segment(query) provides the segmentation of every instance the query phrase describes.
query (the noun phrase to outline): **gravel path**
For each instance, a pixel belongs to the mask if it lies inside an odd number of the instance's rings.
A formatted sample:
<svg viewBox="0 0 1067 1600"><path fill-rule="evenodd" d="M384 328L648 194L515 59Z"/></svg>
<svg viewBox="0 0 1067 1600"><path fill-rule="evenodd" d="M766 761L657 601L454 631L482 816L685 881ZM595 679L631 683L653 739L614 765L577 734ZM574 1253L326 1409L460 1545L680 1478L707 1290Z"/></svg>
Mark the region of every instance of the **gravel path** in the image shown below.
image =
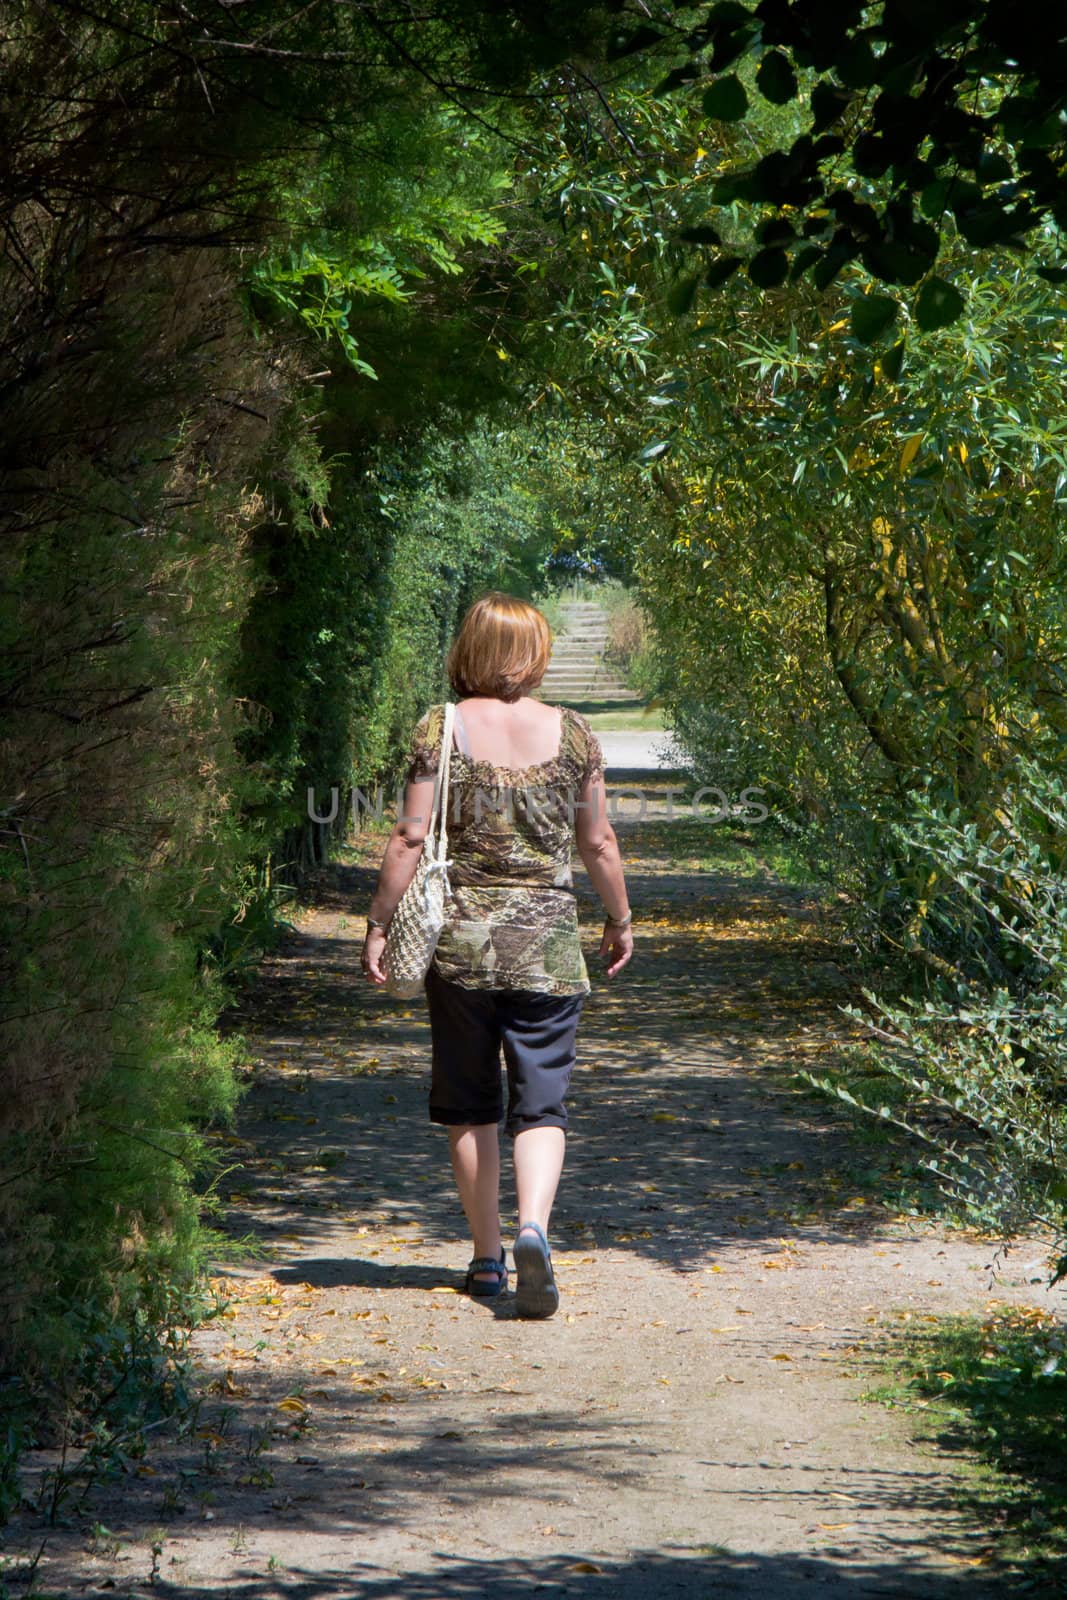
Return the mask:
<svg viewBox="0 0 1067 1600"><path fill-rule="evenodd" d="M810 899L768 878L702 871L661 821L620 825L641 943L624 981L595 980L582 1025L568 1162L551 1234L563 1303L549 1323L516 1321L510 1301L476 1305L457 1292L468 1252L442 1134L425 1120L427 1028L422 1004L400 1005L367 988L358 972L360 914L374 874L356 858L323 874L314 907L260 972L240 1022L254 1054L253 1082L230 1145L228 1228L258 1237L268 1254L228 1269L229 1310L194 1338L202 1405L185 1437L166 1427L118 1484L100 1484L65 1526L47 1531L29 1512L10 1531L9 1550L33 1551L48 1537L35 1580L43 1593L439 1600L591 1594L631 1600L676 1596L998 1596L1009 1591L987 1564L988 1539L952 1506L958 1459L910 1442L906 1416L861 1400L891 1329L998 1300L1049 1304L1024 1249L995 1264L991 1245L887 1214L861 1180L871 1158L823 1106L798 1091L783 1068L819 1058L843 1023L836 1006L847 990ZM579 880L593 949L593 899Z"/></svg>

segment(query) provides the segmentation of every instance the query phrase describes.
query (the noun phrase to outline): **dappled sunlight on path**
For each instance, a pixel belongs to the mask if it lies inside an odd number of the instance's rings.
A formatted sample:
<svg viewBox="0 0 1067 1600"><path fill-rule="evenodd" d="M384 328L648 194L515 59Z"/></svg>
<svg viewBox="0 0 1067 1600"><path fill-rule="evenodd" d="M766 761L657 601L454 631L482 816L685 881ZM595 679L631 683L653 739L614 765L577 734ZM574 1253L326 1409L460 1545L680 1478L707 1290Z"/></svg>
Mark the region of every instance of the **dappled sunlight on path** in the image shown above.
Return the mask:
<svg viewBox="0 0 1067 1600"><path fill-rule="evenodd" d="M905 1418L858 1399L885 1356L890 1328L1001 1300L1041 1299L1013 1255L997 1264L991 1246L892 1213L869 1180L870 1152L786 1070L819 1061L850 1026L837 1007L850 996L830 928L813 895L758 871L758 838L737 844L735 872L693 823L621 822L639 951L623 978L609 985L597 971L582 1021L568 1161L552 1233L563 1304L549 1323L517 1321L511 1299L476 1305L458 1293L468 1250L442 1132L427 1122L428 1028L423 1003L398 1004L366 986L359 970L361 920L382 839L358 839L348 861L323 873L310 909L260 970L236 1018L255 1058L236 1132L225 1137L224 1227L261 1250L219 1270L229 1307L195 1336L201 1403L184 1434L171 1424L119 1486L99 1485L80 1518L52 1532L36 1580L47 1591L139 1588L160 1556L155 1590L177 1596L348 1596L437 1600L596 1592L630 1600L672 1595L823 1596L1000 1594L984 1533L954 1510L954 1460L908 1442ZM586 879L578 877L592 970L598 923ZM15 1535L29 1544L40 1528L28 1517ZM83 1529L96 1522L110 1533L87 1544Z"/></svg>

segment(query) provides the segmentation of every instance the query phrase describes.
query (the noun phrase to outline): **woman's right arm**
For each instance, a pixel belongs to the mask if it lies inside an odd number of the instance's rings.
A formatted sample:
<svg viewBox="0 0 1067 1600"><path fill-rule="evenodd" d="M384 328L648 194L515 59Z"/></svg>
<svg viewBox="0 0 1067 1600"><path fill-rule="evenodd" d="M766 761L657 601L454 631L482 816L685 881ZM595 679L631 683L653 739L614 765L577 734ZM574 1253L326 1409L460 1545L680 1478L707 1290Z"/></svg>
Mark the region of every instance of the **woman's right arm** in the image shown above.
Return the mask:
<svg viewBox="0 0 1067 1600"><path fill-rule="evenodd" d="M578 853L603 904L608 918L621 919L629 913L628 897L618 841L607 815L606 790L602 772L589 773L583 784L576 809L575 833ZM608 958L607 976L611 977L629 961L633 951L632 925L620 928L606 921L599 953Z"/></svg>

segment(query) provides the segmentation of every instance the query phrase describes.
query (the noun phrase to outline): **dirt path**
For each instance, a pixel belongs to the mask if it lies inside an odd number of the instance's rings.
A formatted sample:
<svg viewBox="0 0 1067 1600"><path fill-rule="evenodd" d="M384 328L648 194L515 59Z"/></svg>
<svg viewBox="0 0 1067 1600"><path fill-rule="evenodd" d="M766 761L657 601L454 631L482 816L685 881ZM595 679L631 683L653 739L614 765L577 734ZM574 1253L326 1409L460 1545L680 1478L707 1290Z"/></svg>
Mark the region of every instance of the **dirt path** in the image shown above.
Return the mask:
<svg viewBox="0 0 1067 1600"><path fill-rule="evenodd" d="M241 1019L257 1063L232 1149L230 1228L254 1233L272 1253L230 1272L231 1309L195 1337L203 1404L184 1438L165 1429L119 1484L97 1486L83 1512L51 1533L35 1579L43 1594L144 1593L428 1600L605 1594L624 1600L679 1596L997 1595L1007 1592L985 1564L986 1538L951 1508L956 1459L910 1443L902 1415L860 1401L888 1323L1010 1300L1049 1303L1016 1252L998 1277L987 1245L888 1216L857 1181L870 1155L775 1066L814 1059L843 1022L835 1009L845 986L803 893L770 881L695 870L668 823L621 826L641 951L617 986L597 978L583 1020L568 1165L552 1230L562 1310L546 1324L516 1321L510 1302L476 1305L456 1292L468 1254L442 1133L425 1120L427 1026L421 1004L400 1005L367 988L357 966L371 868L351 863L331 870L284 948L264 964ZM44 1534L28 1515L11 1542L29 1551ZM583 877L580 886L591 937L596 910Z"/></svg>

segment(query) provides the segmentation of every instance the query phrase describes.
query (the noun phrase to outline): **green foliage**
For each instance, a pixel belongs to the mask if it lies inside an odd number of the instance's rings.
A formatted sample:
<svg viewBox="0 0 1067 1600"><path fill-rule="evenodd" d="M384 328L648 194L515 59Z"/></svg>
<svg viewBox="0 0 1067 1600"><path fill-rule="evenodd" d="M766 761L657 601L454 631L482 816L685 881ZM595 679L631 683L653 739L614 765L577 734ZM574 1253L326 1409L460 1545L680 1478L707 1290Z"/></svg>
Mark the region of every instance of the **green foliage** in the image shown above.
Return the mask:
<svg viewBox="0 0 1067 1600"><path fill-rule="evenodd" d="M238 821L239 804L256 792L233 753L240 717L227 697L228 626L248 580L238 543L227 543L237 510L221 492L201 490L201 506L170 517L154 469L126 482L154 523L154 538L122 536L92 505L115 491L115 478L67 482L74 511L6 552L18 565L5 618L4 689L23 714L19 738L7 740L5 788L19 799L7 812L22 847L0 858L5 961L2 1030L5 1069L4 1184L0 1191L5 1371L16 1374L12 1447L61 1413L87 1418L119 1380L112 1357L125 1351L138 1376L123 1375L123 1396L162 1376L175 1306L190 1304L206 1246L197 1188L208 1161L201 1130L233 1109L241 1040L220 1041L213 1025L227 995L199 961L199 943L228 911L231 890L258 841ZM29 665L19 646L26 637L38 640ZM43 618L51 624L46 649L39 636Z"/></svg>
<svg viewBox="0 0 1067 1600"><path fill-rule="evenodd" d="M877 249L833 262L816 295L796 267L793 221L741 180L750 161L728 116L739 99L727 77L713 93L714 135L689 95L648 96L640 69L611 91L610 114L576 95L551 123L556 157L536 173L538 196L555 195L562 229L546 284L545 329L564 334L541 394L569 416L578 402L597 419L596 449L621 504L617 540L638 598L655 622L670 719L702 780L763 789L779 824L849 900L854 948L874 961L903 946L899 978L916 968L915 989L967 966L970 949L955 877L929 854L941 848L937 817L954 817L975 851L997 851L1000 819L1049 802L1043 776L1063 751L1064 571L1059 525L1067 469L1061 287L999 252L974 252L961 226L941 233L942 278L925 277L912 310L877 284L923 280L932 236L893 211L883 178L863 176L838 195L827 226L870 226ZM921 1098L932 1093L960 1129L954 1171L973 1178L968 1204L1009 1228L1036 1214L1056 1218L1062 1083L1055 1033L1064 1020L1058 975L1022 999L1012 977L971 974L974 1036L953 1025L964 1002L953 988L928 998L939 1010L909 1056L899 1016L881 1008L905 1076L892 1111L926 1134ZM797 138L794 107L758 91L739 48L709 63L716 75L733 67L764 124L757 145L761 182L791 182L775 153ZM696 291L686 240L717 252L711 269L725 282L713 302ZM1009 1013L1044 1066L1030 1078L1030 1054L1004 1072ZM753 12L728 9L757 52L768 43ZM762 294L731 268L750 256ZM608 490L587 498L586 528ZM830 115L829 99L816 93L815 115ZM821 245L806 265L828 265Z"/></svg>
<svg viewBox="0 0 1067 1600"><path fill-rule="evenodd" d="M197 1410L188 1345L191 1332L215 1315L219 1306L197 1281L175 1280L165 1272L153 1281L151 1299L142 1297L124 1321L117 1320L111 1302L75 1301L66 1310L69 1351L59 1383L45 1391L24 1376L9 1377L0 1398L0 1518L6 1519L19 1505L25 1492L18 1473L20 1455L43 1437L61 1451L60 1462L39 1476L36 1504L53 1525L81 1512L84 1499L98 1479L129 1473L146 1451L147 1434L165 1418L175 1418L186 1428Z"/></svg>
<svg viewBox="0 0 1067 1600"><path fill-rule="evenodd" d="M910 894L897 876L883 888L882 927L900 920L899 941L921 964L927 979L921 991L892 1001L864 990L871 1012L844 1008L872 1030L872 1063L898 1081L905 1091L891 1107L856 1094L833 1076L809 1080L861 1109L911 1130L930 1151L926 1165L971 1219L983 1227L1015 1232L1037 1219L1061 1238L1061 1276L1067 1269L1067 959L1062 932L1067 900L1067 788L1059 777L1021 756L990 831L979 827L956 807L948 814L925 796L914 797L908 818L888 828L898 861L906 861L915 879Z"/></svg>
<svg viewBox="0 0 1067 1600"><path fill-rule="evenodd" d="M359 479L339 479L330 511L340 548L346 550L353 583L348 628L359 630L364 657L358 685L359 714L348 719L349 760L329 770L364 786L384 770L397 775L411 726L428 704L445 693L443 658L464 609L485 588L502 588L530 596L540 583L556 532L533 488L536 443L517 425L510 434L488 421L461 431L448 413L407 447L380 444L370 456Z"/></svg>
<svg viewBox="0 0 1067 1600"><path fill-rule="evenodd" d="M669 491L676 514L644 541L642 586L671 646L678 707L691 726L707 696L698 663L717 660L714 700L732 726L731 739L763 782L773 752L776 788L793 815L838 830L850 816L856 825L856 859L868 859L880 823L924 772L935 771L945 793L976 807L996 795L996 773L1016 749L1060 738L1058 677L1064 649L1059 543L1054 534L1067 461L1062 433L1063 369L1053 332L1060 314L1057 292L995 264L971 278L969 318L925 336L904 322L906 359L875 362L846 312L869 300L859 284L832 323L801 301L784 314L778 336L741 330L754 308L739 291L722 332L714 321L691 342L692 376L676 420ZM1016 574L1032 574L1024 592Z"/></svg>
<svg viewBox="0 0 1067 1600"><path fill-rule="evenodd" d="M957 1455L964 1449L973 1454L979 1464L957 1478L956 1497L987 1531L987 1555L1018 1569L1027 1590L1050 1594L1061 1593L1062 1563L1067 1544L1067 1478L1064 1474L1062 1440L1067 1417L1067 1376L1062 1329L1053 1313L1028 1306L995 1309L983 1318L952 1317L920 1332L913 1331L893 1349L897 1380L874 1397L909 1410L920 1407L922 1435Z"/></svg>
<svg viewBox="0 0 1067 1600"><path fill-rule="evenodd" d="M504 223L492 210L497 194L509 184L508 172L499 170L500 146L450 104L432 98L422 102L385 103L360 129L358 206L346 198L354 153L343 144L329 148L283 194L293 242L262 257L251 269L247 285L249 305L262 320L270 308L296 319L325 345L336 344L353 370L376 379L378 372L359 353L360 302L377 301L396 308L410 306L417 285L434 277L462 275L461 247L474 242L487 246L499 238Z"/></svg>
<svg viewBox="0 0 1067 1600"><path fill-rule="evenodd" d="M608 638L604 658L622 671L629 686L648 699L656 698L661 687L661 668L653 630L648 617L629 589L620 583L609 581L598 584L594 593L606 610L608 621Z"/></svg>
<svg viewBox="0 0 1067 1600"><path fill-rule="evenodd" d="M743 85L734 73L720 78L703 93L702 106L705 115L710 119L731 122L742 120L748 108L748 98Z"/></svg>
<svg viewBox="0 0 1067 1600"><path fill-rule="evenodd" d="M366 377L376 378L375 370L359 356L359 345L348 329L355 296L376 296L397 304L409 297L395 263L385 258L373 264L356 261L344 263L321 254L305 239L284 257L258 263L251 274L250 291L253 300L268 301L299 318L310 331L325 342L336 339L352 367Z"/></svg>
<svg viewBox="0 0 1067 1600"><path fill-rule="evenodd" d="M920 327L938 328L960 316L965 301L956 287L930 275L948 234L956 230L972 249L1018 247L1045 221L1067 222L1067 131L1062 114L1063 30L1054 10L1033 5L1020 12L971 0L918 12L904 6L871 7L857 1L817 8L801 0L751 6L720 1L689 17L683 41L671 27L642 24L617 41L616 51L662 73L655 92L699 102L707 118L737 123L750 111L744 81L750 74L765 103L795 109L800 122L769 141L754 127L754 149L713 190L704 225L716 228L726 208L741 199L757 208L747 232L755 244L769 225L777 230L773 262L765 249L751 258L749 274L762 287L807 276L823 289L855 261L886 284L922 285L914 308ZM722 275L713 266L709 284Z"/></svg>

